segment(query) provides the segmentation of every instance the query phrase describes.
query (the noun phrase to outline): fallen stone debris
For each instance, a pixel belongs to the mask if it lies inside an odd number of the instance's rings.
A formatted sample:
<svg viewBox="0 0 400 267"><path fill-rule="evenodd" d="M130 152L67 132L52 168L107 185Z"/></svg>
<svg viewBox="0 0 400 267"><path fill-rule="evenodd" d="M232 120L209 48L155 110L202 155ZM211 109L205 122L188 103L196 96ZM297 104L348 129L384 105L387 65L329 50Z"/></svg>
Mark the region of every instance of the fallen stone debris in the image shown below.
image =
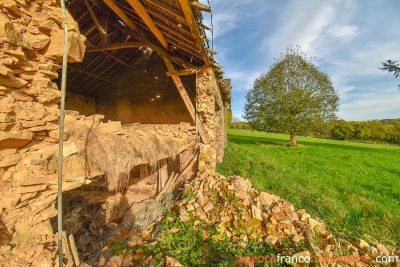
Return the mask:
<svg viewBox="0 0 400 267"><path fill-rule="evenodd" d="M250 240L254 240L258 243L264 242L272 246L277 253L283 256L314 256L321 259L343 256L352 256L358 258L371 256L371 263L360 262L346 265L346 262L328 263L316 263L320 266L375 266L380 265L372 262L377 256L395 256L400 257L400 250L392 246L385 246L371 236L365 234L365 239L356 239L351 241L335 237L320 219L311 217L309 213L303 209L296 210L292 204L275 195L264 192L259 192L251 187L251 181L240 176L225 177L217 173L213 175L204 174L194 179L191 183L186 185L183 197L177 199L170 210L176 214L176 219L169 215L159 216L154 227L137 228L131 227L134 231L120 233L119 238L126 241L127 248L121 251L121 255L111 255L107 258L104 253L99 265L112 267L117 266L153 266L155 257L151 255L145 258L142 247L153 246L158 242L163 242L159 238L159 228L155 225L160 225L167 220L191 223L194 231L200 231L201 226L217 226L218 233L213 235L203 231L204 238L216 241L227 238L232 242L232 246L240 246L244 248L249 245ZM161 261L164 265L160 266L185 266L166 253ZM180 232L175 226L167 230L172 233ZM133 220L130 226L140 224L143 218L137 223ZM400 266L400 262L394 262L391 266ZM309 266L297 264L293 262L293 266ZM113 251L105 247L105 251Z"/></svg>

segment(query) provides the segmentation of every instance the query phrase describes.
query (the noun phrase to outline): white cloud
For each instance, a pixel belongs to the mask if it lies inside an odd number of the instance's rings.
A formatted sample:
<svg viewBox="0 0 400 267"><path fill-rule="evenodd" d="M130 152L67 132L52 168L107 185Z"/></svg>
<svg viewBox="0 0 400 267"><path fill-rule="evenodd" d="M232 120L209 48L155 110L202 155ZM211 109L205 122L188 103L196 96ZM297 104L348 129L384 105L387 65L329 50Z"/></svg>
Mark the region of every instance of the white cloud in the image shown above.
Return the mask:
<svg viewBox="0 0 400 267"><path fill-rule="evenodd" d="M256 78L261 75L261 71L244 70L241 70L237 71L226 71L226 72L225 76L231 78L234 85L232 89L234 91L241 91L239 92L247 91L251 88Z"/></svg>
<svg viewBox="0 0 400 267"><path fill-rule="evenodd" d="M239 22L240 18L239 14L235 13L218 13L213 16L213 37L216 38L222 36L240 26Z"/></svg>
<svg viewBox="0 0 400 267"><path fill-rule="evenodd" d="M279 25L276 30L276 33L271 37L267 37L263 42L262 46L267 48L273 55L276 55L291 44L301 46L303 51L308 52L312 52L313 47L313 42L317 40L323 33L323 29L331 23L335 16L335 9L330 2L324 1L319 1L304 0L300 1L293 1L286 7L286 11L282 13L277 23Z"/></svg>
<svg viewBox="0 0 400 267"><path fill-rule="evenodd" d="M359 121L376 119L393 118L400 118L400 93L396 92L395 93L384 96L381 94L370 94L359 97L359 99L340 105L339 112L339 118L346 120L354 120Z"/></svg>
<svg viewBox="0 0 400 267"><path fill-rule="evenodd" d="M333 38L344 39L345 39L347 43L349 41L357 35L359 30L358 26L354 25L334 25L327 30L327 34L333 37Z"/></svg>

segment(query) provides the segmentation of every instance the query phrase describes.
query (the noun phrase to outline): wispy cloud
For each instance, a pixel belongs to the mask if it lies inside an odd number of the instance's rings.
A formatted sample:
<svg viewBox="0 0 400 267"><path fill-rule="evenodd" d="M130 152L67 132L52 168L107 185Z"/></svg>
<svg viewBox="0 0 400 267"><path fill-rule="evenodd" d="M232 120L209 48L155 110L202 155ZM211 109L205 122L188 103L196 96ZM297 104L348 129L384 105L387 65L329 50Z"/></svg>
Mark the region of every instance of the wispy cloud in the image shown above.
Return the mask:
<svg viewBox="0 0 400 267"><path fill-rule="evenodd" d="M398 104L400 101L400 95L397 91L395 93L386 95L378 94L370 94L362 96L355 100L349 103L342 104L340 107L339 118L347 120L353 120L360 121L376 119L392 118L396 118L400 117L400 108Z"/></svg>
<svg viewBox="0 0 400 267"><path fill-rule="evenodd" d="M400 60L400 37L398 33L400 22L397 18L400 10L400 1L387 0L375 1L351 0L291 0L287 1L275 0L230 0L210 0L213 11L214 37L214 48L218 53L215 57L224 68L226 78L232 78L233 92L233 114L241 114L245 100L245 92L250 89L255 79L273 63L273 58L284 52L287 46L298 44L310 57L316 57L316 63L330 74L335 87L340 95L340 117L351 120L361 120L382 117L400 117L400 95L397 90L397 85L400 81L389 74L378 69L382 62L390 58ZM210 27L210 14L203 13L207 23ZM206 4L208 0L199 0Z"/></svg>

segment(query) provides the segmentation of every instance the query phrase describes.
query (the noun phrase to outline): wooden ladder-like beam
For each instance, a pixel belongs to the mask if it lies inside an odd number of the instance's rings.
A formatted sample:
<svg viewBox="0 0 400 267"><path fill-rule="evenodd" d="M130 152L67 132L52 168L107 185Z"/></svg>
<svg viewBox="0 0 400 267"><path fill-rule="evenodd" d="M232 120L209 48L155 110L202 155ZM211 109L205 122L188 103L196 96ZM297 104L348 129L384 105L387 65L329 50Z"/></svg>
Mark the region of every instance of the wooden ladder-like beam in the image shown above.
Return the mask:
<svg viewBox="0 0 400 267"><path fill-rule="evenodd" d="M174 74L172 74L176 71L172 63L169 59L164 57L165 58L163 58L169 72L170 73L172 73L171 77L173 80L185 104L190 114L192 119L194 122L198 121L198 128L199 134L204 144L208 144L209 142L204 129L203 125L200 120L196 114L195 109L188 95L186 90L183 85L178 75Z"/></svg>

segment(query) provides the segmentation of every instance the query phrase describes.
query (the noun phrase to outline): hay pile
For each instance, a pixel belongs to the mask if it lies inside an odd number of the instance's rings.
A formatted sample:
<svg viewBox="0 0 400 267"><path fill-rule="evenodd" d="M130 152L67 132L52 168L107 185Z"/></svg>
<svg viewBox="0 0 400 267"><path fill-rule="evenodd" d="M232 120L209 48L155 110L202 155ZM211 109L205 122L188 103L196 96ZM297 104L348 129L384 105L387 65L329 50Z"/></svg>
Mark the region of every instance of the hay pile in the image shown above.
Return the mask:
<svg viewBox="0 0 400 267"><path fill-rule="evenodd" d="M151 131L145 131L130 129L120 129L114 132L105 126L106 122L100 126L95 123L91 124L84 120L80 120L73 123L66 124L67 133L70 141L74 142L79 150L78 154L84 158L86 169L93 168L105 174L107 186L110 192L122 192L127 188L130 172L134 166L144 163L148 163L155 169L158 160L174 155L179 154L179 144L171 136L163 136Z"/></svg>

